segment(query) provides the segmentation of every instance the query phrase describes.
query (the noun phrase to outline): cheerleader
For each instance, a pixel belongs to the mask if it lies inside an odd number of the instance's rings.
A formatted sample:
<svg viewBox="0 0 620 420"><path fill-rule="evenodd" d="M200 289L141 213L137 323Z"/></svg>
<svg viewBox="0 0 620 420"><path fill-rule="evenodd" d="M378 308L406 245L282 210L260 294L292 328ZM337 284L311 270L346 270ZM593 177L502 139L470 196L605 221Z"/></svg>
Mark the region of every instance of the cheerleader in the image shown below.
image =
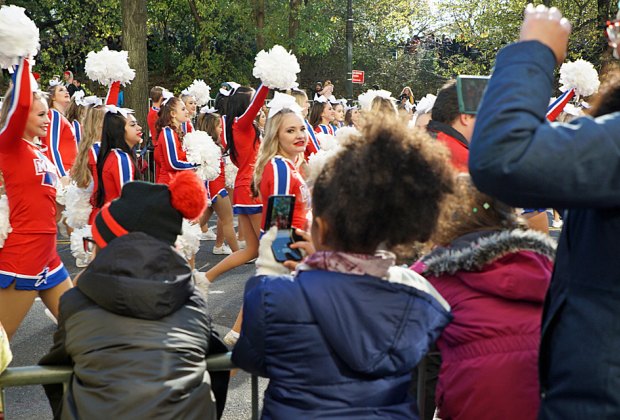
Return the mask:
<svg viewBox="0 0 620 420"><path fill-rule="evenodd" d="M224 156L220 161L220 175L214 180L208 182L208 189L211 199L211 204L206 210L201 220L201 226L206 224L215 210L218 218L218 228L214 246L212 252L216 255L227 255L239 249L238 243L233 224L233 213L232 206L226 186ZM223 128L221 116L216 113L214 109L202 108L197 120L197 129L208 133L219 146L223 149L220 140L222 136ZM224 242L228 243L228 247Z"/></svg>
<svg viewBox="0 0 620 420"><path fill-rule="evenodd" d="M348 108L345 114L345 118L344 123L346 127L353 127L360 131L361 131L361 115L359 109L355 106Z"/></svg>
<svg viewBox="0 0 620 420"><path fill-rule="evenodd" d="M94 200L94 207L91 216L91 223L98 211L106 204L119 197L123 186L127 183L139 178L137 170L136 159L134 148L142 142L142 129L136 120L131 110L108 105L103 122L101 144L97 159L97 183L93 194Z"/></svg>
<svg viewBox="0 0 620 420"><path fill-rule="evenodd" d="M38 147L36 139L46 137L50 122L47 104L40 94L32 90L29 64L28 60L20 59L18 68L13 75L13 86L6 95L0 116L0 164L4 177L4 185L9 204L9 222L12 229L0 251L0 322L5 328L10 339L31 307L35 298L38 294L51 313L57 318L60 296L72 286L69 275L56 251L56 191L55 186L58 181L58 171Z"/></svg>
<svg viewBox="0 0 620 420"><path fill-rule="evenodd" d="M333 128L329 123L334 120L335 114L332 106L324 96L320 96L314 103L310 110L309 121L312 126L315 133L321 133L333 135L335 134Z"/></svg>
<svg viewBox="0 0 620 420"><path fill-rule="evenodd" d="M334 133L340 128L344 126L345 109L342 101L337 101L334 103L332 103L335 118L331 124Z"/></svg>
<svg viewBox="0 0 620 420"><path fill-rule="evenodd" d="M47 147L47 153L48 157L56 166L61 177L67 176L72 166L77 155L77 142L70 123L64 115L71 100L66 87L60 84L53 84L48 91L48 103L49 109L48 116L50 120L50 128L43 140L43 144Z"/></svg>
<svg viewBox="0 0 620 420"><path fill-rule="evenodd" d="M161 107L156 125L158 140L155 150L154 156L157 170L156 175L156 182L159 183L169 184L172 178L178 171L189 170L194 170L196 165L187 161L185 152L182 147L182 141L184 134L181 128L182 124L189 122L189 113L183 101L175 97L170 97L163 102Z"/></svg>
<svg viewBox="0 0 620 420"><path fill-rule="evenodd" d="M310 105L308 99L307 95L304 91L296 89L290 90L290 95L295 98L296 103L301 107L301 114L304 120L304 124L306 128L306 133L308 137L307 145L304 153L306 161L310 155L317 153L320 149L320 145L312 126L307 119Z"/></svg>
<svg viewBox="0 0 620 420"><path fill-rule="evenodd" d="M78 146L82 138L82 123L86 109L86 108L83 104L82 100L84 96L84 91L79 91L74 94L68 107L66 113L66 117L70 124Z"/></svg>
<svg viewBox="0 0 620 420"><path fill-rule="evenodd" d="M181 124L181 128L184 134L190 133L194 131L194 126L193 128L192 120L196 118L197 104L196 98L192 95L183 93L180 97L184 104L189 114L189 118L188 121Z"/></svg>
<svg viewBox="0 0 620 420"><path fill-rule="evenodd" d="M231 90L227 103L226 125L224 134L231 160L239 169L236 177L233 196L233 213L237 215L240 228L243 231L246 247L235 252L224 259L206 273L206 278L211 282L224 272L243 264L257 257L258 253L258 239L260 231L262 204L261 200L252 193L251 189L254 167L260 143L259 133L254 121L265 101L270 88L261 84L257 91L247 87L236 87Z"/></svg>

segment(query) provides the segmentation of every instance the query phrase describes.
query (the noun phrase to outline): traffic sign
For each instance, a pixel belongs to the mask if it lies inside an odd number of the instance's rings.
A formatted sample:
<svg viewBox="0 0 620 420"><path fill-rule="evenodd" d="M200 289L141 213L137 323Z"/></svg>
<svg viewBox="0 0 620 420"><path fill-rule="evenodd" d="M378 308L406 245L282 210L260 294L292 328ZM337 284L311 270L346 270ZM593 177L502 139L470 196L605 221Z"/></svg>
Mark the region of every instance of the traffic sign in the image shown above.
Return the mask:
<svg viewBox="0 0 620 420"><path fill-rule="evenodd" d="M358 70L352 70L352 83L363 84L364 82L364 71Z"/></svg>

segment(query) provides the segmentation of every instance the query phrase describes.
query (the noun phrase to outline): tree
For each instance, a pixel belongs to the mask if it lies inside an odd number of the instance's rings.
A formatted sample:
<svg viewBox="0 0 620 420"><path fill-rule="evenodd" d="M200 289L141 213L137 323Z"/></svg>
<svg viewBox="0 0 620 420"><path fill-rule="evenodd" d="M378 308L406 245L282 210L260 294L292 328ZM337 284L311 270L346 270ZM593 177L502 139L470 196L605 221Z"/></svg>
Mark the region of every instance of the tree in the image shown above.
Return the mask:
<svg viewBox="0 0 620 420"><path fill-rule="evenodd" d="M130 67L134 69L136 73L135 79L125 89L125 100L127 107L135 110L136 119L141 122L147 122L148 104L148 71L147 50L146 33L144 29L147 27L147 13L146 0L121 0L122 20L122 48L128 52Z"/></svg>

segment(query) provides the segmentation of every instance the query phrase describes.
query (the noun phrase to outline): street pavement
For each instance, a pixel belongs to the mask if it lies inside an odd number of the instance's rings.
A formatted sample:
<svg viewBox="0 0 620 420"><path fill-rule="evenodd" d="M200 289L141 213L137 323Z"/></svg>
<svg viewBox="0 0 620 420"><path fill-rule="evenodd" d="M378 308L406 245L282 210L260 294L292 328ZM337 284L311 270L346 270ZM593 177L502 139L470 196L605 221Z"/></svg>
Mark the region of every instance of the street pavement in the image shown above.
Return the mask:
<svg viewBox="0 0 620 420"><path fill-rule="evenodd" d="M235 320L242 301L242 296L245 283L254 273L255 264L246 264L221 276L208 289L208 303L214 326L222 338L229 331ZM37 300L17 332L11 344L14 357L11 367L33 365L48 351L52 344L54 331L56 327L44 313L44 306L41 301ZM26 420L44 420L53 417L41 385L6 389L7 408L5 407L7 420L13 419ZM250 375L242 371L236 371L230 382L226 408L223 419L229 420L251 419L251 398ZM205 271L226 257L212 254L213 241L201 241L201 246L196 259L196 267L201 271ZM73 278L81 269L75 268L75 260L71 255L68 240L59 239L58 252ZM259 381L259 393L261 397L268 382L262 377Z"/></svg>

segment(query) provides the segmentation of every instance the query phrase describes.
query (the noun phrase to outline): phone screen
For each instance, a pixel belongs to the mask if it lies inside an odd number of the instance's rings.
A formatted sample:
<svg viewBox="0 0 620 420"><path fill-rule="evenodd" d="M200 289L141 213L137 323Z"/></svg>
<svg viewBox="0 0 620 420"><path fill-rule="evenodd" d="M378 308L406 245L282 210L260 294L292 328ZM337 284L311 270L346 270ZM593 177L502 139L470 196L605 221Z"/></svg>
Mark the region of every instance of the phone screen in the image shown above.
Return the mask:
<svg viewBox="0 0 620 420"><path fill-rule="evenodd" d="M280 230L285 230L291 228L295 197L294 195L273 195L269 197L267 217L265 223L264 230L265 232L275 225Z"/></svg>
<svg viewBox="0 0 620 420"><path fill-rule="evenodd" d="M459 113L466 114L476 115L480 103L489 80L491 76L472 76L462 75L457 77L457 92L459 108Z"/></svg>

